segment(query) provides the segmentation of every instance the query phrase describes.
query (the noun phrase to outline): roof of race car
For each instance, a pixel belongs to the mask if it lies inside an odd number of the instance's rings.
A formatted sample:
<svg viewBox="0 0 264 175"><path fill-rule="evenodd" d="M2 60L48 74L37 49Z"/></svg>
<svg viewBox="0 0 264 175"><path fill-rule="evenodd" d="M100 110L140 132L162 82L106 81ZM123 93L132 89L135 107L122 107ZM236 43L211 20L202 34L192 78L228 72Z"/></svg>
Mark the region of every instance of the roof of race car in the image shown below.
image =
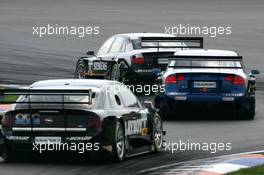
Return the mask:
<svg viewBox="0 0 264 175"><path fill-rule="evenodd" d="M205 49L192 49L188 50L180 50L176 52L175 51L175 55L180 56L180 55L189 56L238 56L238 53L233 51L225 50L221 50Z"/></svg>
<svg viewBox="0 0 264 175"><path fill-rule="evenodd" d="M116 35L121 35L126 36L133 40L134 39L138 39L140 37L175 37L174 35L162 33L126 33L122 34L118 34Z"/></svg>
<svg viewBox="0 0 264 175"><path fill-rule="evenodd" d="M90 79L54 79L52 80L48 80L38 81L34 83L30 86L30 88L53 89L93 89L98 89L107 85L110 85L114 83L118 85L118 84L122 84L121 83L108 80Z"/></svg>

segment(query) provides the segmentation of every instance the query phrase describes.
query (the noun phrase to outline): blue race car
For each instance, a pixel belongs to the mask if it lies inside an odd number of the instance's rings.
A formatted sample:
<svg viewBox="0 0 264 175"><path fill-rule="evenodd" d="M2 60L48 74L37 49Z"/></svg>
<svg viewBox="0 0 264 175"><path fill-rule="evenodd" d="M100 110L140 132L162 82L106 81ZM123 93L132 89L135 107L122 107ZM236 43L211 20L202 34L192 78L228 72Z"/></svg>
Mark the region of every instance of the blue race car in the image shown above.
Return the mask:
<svg viewBox="0 0 264 175"><path fill-rule="evenodd" d="M181 110L186 107L188 111L190 111L190 107L195 105L204 106L213 104L217 106L224 105L230 107L233 114L237 117L247 119L254 119L255 113L255 91L256 87L254 74L259 74L258 70L252 70L250 74L246 73L242 58L237 53L232 51L200 49L193 50L185 50L177 51L174 56L169 57L170 61L167 68L166 72L159 78L164 86L164 92L162 92L155 97L155 106L161 110L164 116L175 114L176 112Z"/></svg>

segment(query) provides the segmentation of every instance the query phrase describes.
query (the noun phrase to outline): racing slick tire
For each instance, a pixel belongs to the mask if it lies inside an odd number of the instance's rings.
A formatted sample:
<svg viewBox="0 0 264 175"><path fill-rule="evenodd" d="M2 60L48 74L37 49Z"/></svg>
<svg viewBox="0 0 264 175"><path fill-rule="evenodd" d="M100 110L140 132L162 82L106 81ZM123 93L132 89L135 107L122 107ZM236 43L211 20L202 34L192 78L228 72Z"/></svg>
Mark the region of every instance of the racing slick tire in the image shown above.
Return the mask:
<svg viewBox="0 0 264 175"><path fill-rule="evenodd" d="M173 107L169 101L165 98L156 98L154 99L155 103L155 108L159 109L159 110L161 114L162 118L167 119L172 118L174 114Z"/></svg>
<svg viewBox="0 0 264 175"><path fill-rule="evenodd" d="M2 158L5 162L10 163L10 162L14 162L16 158L15 153L8 145L4 144L3 146L2 153Z"/></svg>
<svg viewBox="0 0 264 175"><path fill-rule="evenodd" d="M255 116L255 99L249 99L251 100L246 100L242 102L240 107L241 107L240 111L240 115L238 115L242 118L240 119L250 120L254 120Z"/></svg>
<svg viewBox="0 0 264 175"><path fill-rule="evenodd" d="M124 129L122 125L118 120L116 123L116 125L114 134L114 142L112 146L113 148L112 152L113 160L116 162L121 162L125 157L126 149L125 144L125 140Z"/></svg>
<svg viewBox="0 0 264 175"><path fill-rule="evenodd" d="M75 74L75 78L80 79L85 79L86 78L85 74L87 70L87 66L83 60L82 60L78 62L76 67Z"/></svg>
<svg viewBox="0 0 264 175"><path fill-rule="evenodd" d="M256 103L255 99L247 99L243 101L238 105L237 110L238 110L237 112L238 114L236 115L240 118L238 119L249 120L254 120L255 116L255 113Z"/></svg>
<svg viewBox="0 0 264 175"><path fill-rule="evenodd" d="M159 152L162 151L163 147L163 129L162 120L159 114L157 113L155 113L153 121L153 142L154 150L155 152Z"/></svg>
<svg viewBox="0 0 264 175"><path fill-rule="evenodd" d="M119 81L121 80L121 74L119 66L116 62L114 65L113 63L113 65L110 72L110 77L109 75L110 80Z"/></svg>

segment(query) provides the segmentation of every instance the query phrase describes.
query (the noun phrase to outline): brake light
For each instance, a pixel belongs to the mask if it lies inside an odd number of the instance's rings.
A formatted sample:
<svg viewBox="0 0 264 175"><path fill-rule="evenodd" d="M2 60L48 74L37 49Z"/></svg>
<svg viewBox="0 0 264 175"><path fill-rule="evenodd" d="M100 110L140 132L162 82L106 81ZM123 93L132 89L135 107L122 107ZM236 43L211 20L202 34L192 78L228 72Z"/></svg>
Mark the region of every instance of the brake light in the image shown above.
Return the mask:
<svg viewBox="0 0 264 175"><path fill-rule="evenodd" d="M7 115L4 115L1 121L1 122L3 126L3 127L10 128L12 127L13 121L12 117Z"/></svg>
<svg viewBox="0 0 264 175"><path fill-rule="evenodd" d="M239 76L235 76L234 81L233 79L233 84L236 85L245 85L245 79L243 77Z"/></svg>
<svg viewBox="0 0 264 175"><path fill-rule="evenodd" d="M245 85L245 79L243 77L236 75L230 75L226 76L224 80L227 81L228 81L235 85Z"/></svg>
<svg viewBox="0 0 264 175"><path fill-rule="evenodd" d="M185 79L185 78L184 74L178 74L176 75L172 75L168 76L165 80L165 84L175 84L179 81L184 81Z"/></svg>
<svg viewBox="0 0 264 175"><path fill-rule="evenodd" d="M95 116L89 116L88 121L88 128L101 128L101 122L99 117Z"/></svg>
<svg viewBox="0 0 264 175"><path fill-rule="evenodd" d="M142 54L135 54L137 55L133 55L131 58L131 62L134 64L144 64L145 62L144 58Z"/></svg>
<svg viewBox="0 0 264 175"><path fill-rule="evenodd" d="M182 74L178 74L176 75L177 81L184 81L185 80L185 76Z"/></svg>

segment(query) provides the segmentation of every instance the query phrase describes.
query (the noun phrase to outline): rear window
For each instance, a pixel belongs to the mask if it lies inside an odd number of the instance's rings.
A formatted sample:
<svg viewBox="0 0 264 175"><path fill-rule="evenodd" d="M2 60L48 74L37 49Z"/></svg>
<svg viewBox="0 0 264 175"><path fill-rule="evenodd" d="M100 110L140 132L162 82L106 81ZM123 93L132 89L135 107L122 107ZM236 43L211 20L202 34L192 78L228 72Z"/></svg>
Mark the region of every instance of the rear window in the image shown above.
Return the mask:
<svg viewBox="0 0 264 175"><path fill-rule="evenodd" d="M242 68L242 65L240 61L227 60L173 60L169 62L169 67L186 68Z"/></svg>

